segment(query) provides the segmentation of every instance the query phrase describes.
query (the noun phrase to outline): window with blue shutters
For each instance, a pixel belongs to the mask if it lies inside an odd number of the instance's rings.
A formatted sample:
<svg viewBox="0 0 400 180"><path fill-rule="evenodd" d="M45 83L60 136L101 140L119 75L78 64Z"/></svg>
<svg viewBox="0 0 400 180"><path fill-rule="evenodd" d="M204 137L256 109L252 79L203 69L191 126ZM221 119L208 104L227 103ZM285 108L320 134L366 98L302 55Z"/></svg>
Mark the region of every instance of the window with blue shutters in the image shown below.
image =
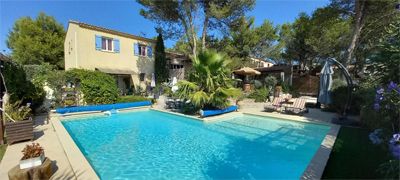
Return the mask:
<svg viewBox="0 0 400 180"><path fill-rule="evenodd" d="M134 43L134 55L138 56L139 54L139 45L136 43Z"/></svg>
<svg viewBox="0 0 400 180"><path fill-rule="evenodd" d="M151 46L147 46L143 44L136 43L135 42L133 47L134 49L134 55L137 56L147 56L151 58L152 56L152 48Z"/></svg>
<svg viewBox="0 0 400 180"><path fill-rule="evenodd" d="M95 35L95 44L96 50L102 51L106 51L119 53L120 51L120 46L119 41L120 40L111 38L98 35Z"/></svg>
<svg viewBox="0 0 400 180"><path fill-rule="evenodd" d="M119 53L120 51L120 47L119 40L117 39L113 39L114 52Z"/></svg>
<svg viewBox="0 0 400 180"><path fill-rule="evenodd" d="M152 58L152 48L153 47L149 46L147 48L147 56L150 58Z"/></svg>
<svg viewBox="0 0 400 180"><path fill-rule="evenodd" d="M101 50L102 46L102 42L101 44L102 40L102 37L98 35L95 35L95 46L96 50Z"/></svg>

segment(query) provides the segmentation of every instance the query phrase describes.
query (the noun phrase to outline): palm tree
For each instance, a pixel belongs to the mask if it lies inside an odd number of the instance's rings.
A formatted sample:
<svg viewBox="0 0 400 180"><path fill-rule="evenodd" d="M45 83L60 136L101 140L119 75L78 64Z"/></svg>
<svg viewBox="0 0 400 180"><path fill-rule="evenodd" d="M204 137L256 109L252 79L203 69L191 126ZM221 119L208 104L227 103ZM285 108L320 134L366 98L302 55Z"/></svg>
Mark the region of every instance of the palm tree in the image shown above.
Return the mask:
<svg viewBox="0 0 400 180"><path fill-rule="evenodd" d="M178 97L190 100L195 107L199 109L205 107L225 108L225 107L229 106L229 102L226 100L230 97L237 97L241 95L241 91L239 89L232 87L233 79L229 78L230 73L231 73L227 66L231 61L223 56L219 54L214 51L204 51L198 55L196 59L193 59L193 67L192 71L189 76L189 81L180 81L178 84L179 89L177 92Z"/></svg>

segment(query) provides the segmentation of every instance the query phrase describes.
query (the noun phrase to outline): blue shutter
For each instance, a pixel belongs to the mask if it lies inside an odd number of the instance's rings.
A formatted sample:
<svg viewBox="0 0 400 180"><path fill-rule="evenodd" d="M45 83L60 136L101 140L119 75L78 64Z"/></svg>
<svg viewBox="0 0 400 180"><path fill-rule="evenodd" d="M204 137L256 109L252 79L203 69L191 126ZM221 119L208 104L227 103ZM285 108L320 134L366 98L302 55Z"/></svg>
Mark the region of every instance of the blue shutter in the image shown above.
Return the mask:
<svg viewBox="0 0 400 180"><path fill-rule="evenodd" d="M147 56L150 58L152 58L152 47L151 46L147 46Z"/></svg>
<svg viewBox="0 0 400 180"><path fill-rule="evenodd" d="M134 43L134 55L138 56L139 54L139 45L136 43Z"/></svg>
<svg viewBox="0 0 400 180"><path fill-rule="evenodd" d="M101 45L102 40L101 36L97 35L95 35L95 46L96 50L101 50L102 44Z"/></svg>
<svg viewBox="0 0 400 180"><path fill-rule="evenodd" d="M120 44L118 39L113 39L114 52L119 53L120 51Z"/></svg>

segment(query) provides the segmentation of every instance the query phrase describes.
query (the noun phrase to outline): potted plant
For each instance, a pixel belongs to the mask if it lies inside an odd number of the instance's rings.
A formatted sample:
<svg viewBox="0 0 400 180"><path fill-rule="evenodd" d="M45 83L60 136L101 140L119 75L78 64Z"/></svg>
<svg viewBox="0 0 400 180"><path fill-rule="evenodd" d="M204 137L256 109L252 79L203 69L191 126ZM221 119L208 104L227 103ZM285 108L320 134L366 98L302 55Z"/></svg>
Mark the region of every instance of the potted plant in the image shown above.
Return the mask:
<svg viewBox="0 0 400 180"><path fill-rule="evenodd" d="M7 135L7 142L10 144L20 141L25 140L33 140L33 121L31 117L31 109L29 105L25 106L21 106L21 101L17 101L17 102L11 104L7 104L5 108L5 121L6 119L5 126L5 131Z"/></svg>
<svg viewBox="0 0 400 180"><path fill-rule="evenodd" d="M23 156L21 159L19 164L20 168L21 169L33 168L32 167L43 165L42 164L45 158L44 151L44 149L38 144L40 143L32 143L32 145L26 145L26 147L22 150Z"/></svg>

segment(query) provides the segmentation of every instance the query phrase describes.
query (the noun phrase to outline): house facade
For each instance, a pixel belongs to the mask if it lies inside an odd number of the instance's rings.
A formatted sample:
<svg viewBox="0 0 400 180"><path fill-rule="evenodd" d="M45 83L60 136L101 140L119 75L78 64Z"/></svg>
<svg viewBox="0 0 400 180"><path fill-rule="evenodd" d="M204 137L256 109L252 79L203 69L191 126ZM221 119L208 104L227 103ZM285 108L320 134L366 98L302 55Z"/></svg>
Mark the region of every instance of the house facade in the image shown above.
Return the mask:
<svg viewBox="0 0 400 180"><path fill-rule="evenodd" d="M76 68L101 71L114 76L116 78L117 84L122 94L126 94L134 88L140 87L144 88L150 83L152 75L154 72L154 57L153 52L156 42L155 40L129 34L88 24L74 21L70 21L69 23L64 45L65 70Z"/></svg>
<svg viewBox="0 0 400 180"><path fill-rule="evenodd" d="M174 77L178 79L176 80L182 80L186 78L185 76L191 68L192 66L192 62L190 58L186 55L174 52L166 52L167 66L167 67L169 70L169 78L171 81Z"/></svg>
<svg viewBox="0 0 400 180"><path fill-rule="evenodd" d="M255 68L270 67L274 66L274 64L270 62L268 62L264 60L256 58L250 58L251 63L254 67Z"/></svg>

